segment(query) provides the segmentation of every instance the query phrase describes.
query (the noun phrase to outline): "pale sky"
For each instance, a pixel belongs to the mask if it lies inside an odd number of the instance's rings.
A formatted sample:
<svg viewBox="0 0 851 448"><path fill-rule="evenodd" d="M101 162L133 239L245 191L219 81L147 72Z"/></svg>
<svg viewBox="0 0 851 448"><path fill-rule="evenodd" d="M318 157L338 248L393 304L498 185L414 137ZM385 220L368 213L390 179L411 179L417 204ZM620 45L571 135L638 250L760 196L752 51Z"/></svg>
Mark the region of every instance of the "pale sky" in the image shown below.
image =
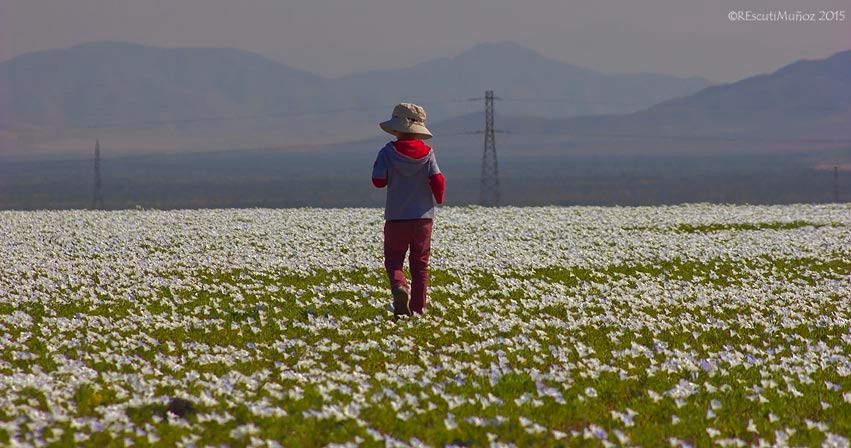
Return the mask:
<svg viewBox="0 0 851 448"><path fill-rule="evenodd" d="M851 0L589 0L582 2L559 0L287 0L0 0L0 60L26 52L71 46L78 43L105 40L120 40L167 47L234 47L255 52L292 66L330 77L370 69L405 67L436 57L452 56L480 42L511 40L562 61L611 73L651 72L687 76L702 76L714 81L732 81L755 74L772 71L794 60L822 58L851 47ZM728 13L739 10L761 11L780 10L814 12L819 19L821 10L845 11L845 21L804 23L780 22L730 22Z"/></svg>

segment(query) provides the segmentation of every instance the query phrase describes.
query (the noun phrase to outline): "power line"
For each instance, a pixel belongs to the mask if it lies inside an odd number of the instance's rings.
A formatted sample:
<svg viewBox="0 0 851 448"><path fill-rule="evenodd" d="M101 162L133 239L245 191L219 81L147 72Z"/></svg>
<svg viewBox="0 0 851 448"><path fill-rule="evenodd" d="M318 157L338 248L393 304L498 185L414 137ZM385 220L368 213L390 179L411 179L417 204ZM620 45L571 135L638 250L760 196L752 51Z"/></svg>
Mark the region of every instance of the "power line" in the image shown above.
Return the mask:
<svg viewBox="0 0 851 448"><path fill-rule="evenodd" d="M239 115L221 115L205 117L161 120L146 120L102 123L99 115L96 123L92 124L65 127L64 130L79 130L130 127L150 127L214 122L237 121L248 121L278 118L291 118L325 114L384 109L394 105L388 104L368 106L352 106L309 111ZM607 102L552 98L535 98L513 97L511 98L498 98L501 100L517 102L530 101L561 103L572 103L578 105L592 104L605 105L615 105L637 107L646 107L646 104ZM474 98L453 99L430 101L419 101L419 104L444 104L481 101L485 97L472 97Z"/></svg>
<svg viewBox="0 0 851 448"><path fill-rule="evenodd" d="M699 141L751 142L758 143L806 143L851 144L851 139L774 139L762 138L695 136L631 134L579 134L575 133L561 134L538 132L529 132L494 129L493 134L512 135L544 135L552 137L577 138L598 138L603 139L610 138L625 139ZM259 147L195 151L183 153L177 152L166 152L112 156L101 160L108 161L135 159L147 159L153 157L192 157L214 155L221 155L242 152L266 152L301 149L320 148L341 143L328 142L330 143L297 144ZM484 134L485 130L476 130L434 135L437 139L478 135ZM70 158L66 159L50 159L51 162L78 162L86 160L85 158ZM10 160L2 163L34 163L35 161L22 160L18 161Z"/></svg>
<svg viewBox="0 0 851 448"><path fill-rule="evenodd" d="M384 104L368 106L352 106L319 110L279 113L272 113L241 115L222 115L209 117L162 120L147 120L128 122L98 123L91 125L72 126L64 129L70 130L83 129L98 129L137 126L159 126L228 121L249 121L273 118L289 118L356 111L377 110L391 108L396 104ZM447 100L420 101L419 104L444 104L465 102L469 99L445 99Z"/></svg>
<svg viewBox="0 0 851 448"><path fill-rule="evenodd" d="M755 106L751 107L739 106L733 106L721 104L701 104L690 106L675 102L681 98L668 99L649 104L645 103L637 103L597 100L590 100L570 98L534 97L503 97L503 100L509 102L536 102L579 105L601 105L622 106L640 108L637 112L663 105L667 107L682 109L702 109L732 111L775 111L776 107ZM824 107L814 106L803 107L799 106L790 108L797 111L814 110L824 110ZM617 113L615 112L607 112L604 114Z"/></svg>
<svg viewBox="0 0 851 448"><path fill-rule="evenodd" d="M204 117L160 120L145 120L102 123L99 114L94 124L81 125L64 127L63 130L75 130L98 129L114 128L136 126L159 126L228 121L248 121L275 118L288 118L355 111L375 110L391 108L396 104L381 104L383 105L360 106L352 106L326 109L295 112L254 114L242 115L221 115ZM419 104L444 104L466 102L468 99L446 99L431 101L419 101ZM8 125L8 123L0 123L0 127Z"/></svg>
<svg viewBox="0 0 851 448"><path fill-rule="evenodd" d="M66 128L70 130L77 129L95 129L112 128L134 126L158 126L188 124L208 122L231 121L248 121L271 118L287 118L332 113L339 113L349 111L358 111L365 110L376 109L380 106L372 106L370 107L351 107L303 112L299 112L275 114L260 114L246 115L224 116L216 116L201 118L195 118L168 120L157 120L126 122L116 122L92 125L88 125Z"/></svg>
<svg viewBox="0 0 851 448"><path fill-rule="evenodd" d="M825 142L836 143L851 143L851 139L847 140L812 139L743 139L735 140L731 137L706 137L643 135L613 134L551 134L493 129L494 134L511 135L547 135L557 137L626 138L643 138L651 140L680 140L691 141L698 140L713 141L717 140L730 141L801 143ZM200 156L223 155L233 153L256 152L269 152L289 150L301 150L315 148L321 148L342 143L337 143L326 143L300 144L228 149L196 151L183 153L172 152L120 155L100 159L108 162L120 160L139 159L148 159L152 157L181 157L188 158ZM485 130L477 130L445 134L436 134L434 138L443 138L480 135L484 134ZM51 159L51 162L79 162L87 159L80 158L78 159ZM33 161L13 161L9 163L33 163Z"/></svg>
<svg viewBox="0 0 851 448"><path fill-rule="evenodd" d="M767 143L801 143L824 144L851 144L851 139L802 138L764 138L729 136L699 136L677 135L651 134L597 134L565 132L565 133L542 132L497 130L496 133L515 135L534 135L570 138L594 138L605 139L609 138L620 139L669 140L690 141L713 141ZM482 134L483 131L468 131L437 135L437 137L452 137Z"/></svg>
<svg viewBox="0 0 851 448"><path fill-rule="evenodd" d="M851 144L851 139L805 138L767 138L732 136L705 136L683 135L641 134L589 133L514 131L491 129L492 134L542 135L554 137L577 138L656 140L773 143L832 144ZM229 116L215 116L211 117L171 120L153 120L129 122L100 123L100 115L98 115L98 123L94 125L65 128L69 130L78 129L98 129L131 126L151 126L208 122L251 120L267 118L285 118L338 113L350 111L363 111L390 108L391 104L342 107L308 111L274 114L260 114ZM275 146L256 148L214 150L186 153L164 153L159 155L176 156L197 156L246 151L270 151L324 146L328 144L302 144L298 145ZM429 101L417 101L421 104L430 105L476 102L487 99L487 94L483 97L444 99ZM574 100L559 98L510 97L493 97L494 100L513 101L532 101L569 102ZM486 130L465 131L436 135L436 137L444 138L484 134L486 139L490 138L487 133L487 113L486 116ZM150 157L150 155L129 155L111 157L105 160L112 160L143 157Z"/></svg>
<svg viewBox="0 0 851 448"><path fill-rule="evenodd" d="M307 111L280 113L272 113L241 115L223 115L206 117L162 120L148 120L102 123L99 115L95 124L66 127L62 130L76 130L101 129L127 127L150 127L211 122L238 121L247 121L276 118L290 118L357 111L378 110L392 107L391 103L382 105L360 106L353 106ZM584 100L578 100L567 98L505 97L495 99L513 102L548 102L581 105L590 104L647 107L643 104ZM418 104L446 104L482 101L485 97L474 97L470 98L449 99L430 101L419 101ZM623 138L668 138L668 137L644 135L623 135ZM726 110L758 110L766 108L734 108L723 106L717 107ZM823 142L828 139L806 139L806 142ZM443 136L468 135L464 131ZM717 139L714 137L696 137L700 139ZM596 135L586 134L582 136L595 137ZM839 140L838 143L844 143L846 140ZM675 135L670 138L680 138ZM705 105L700 107L705 109ZM476 133L481 131L472 131Z"/></svg>
<svg viewBox="0 0 851 448"><path fill-rule="evenodd" d="M650 107L645 103L632 103L607 101L585 100L570 98L548 98L526 97L503 97L503 100L509 102L538 102L563 104L584 105L603 105L622 106L644 108Z"/></svg>
<svg viewBox="0 0 851 448"><path fill-rule="evenodd" d="M764 138L729 136L699 136L677 135L653 134L601 134L575 133L567 132L563 133L533 132L520 132L512 131L511 134L532 135L545 135L555 137L607 138L630 139L667 140L694 141L714 141L737 142L772 143L817 143L826 144L833 143L840 144L851 143L851 139L800 138Z"/></svg>
<svg viewBox="0 0 851 448"><path fill-rule="evenodd" d="M486 132L483 130L477 130L475 131L466 131L451 133L442 133L435 136L436 138L451 137L458 136L481 135ZM513 134L514 132L506 130L493 129L494 134Z"/></svg>
<svg viewBox="0 0 851 448"><path fill-rule="evenodd" d="M101 157L102 162L175 157L176 158L190 158L198 156L225 155L233 153L260 152L269 152L289 150L302 150L314 148L321 148L340 143L316 143L314 144L300 144L273 146L245 148L239 148L183 152L178 152L166 151L135 154L129 154L113 156L105 158ZM74 163L87 162L92 159L85 157L78 158L48 159L36 159L4 160L0 159L0 164L9 164L24 165L35 164L47 161L51 163Z"/></svg>
<svg viewBox="0 0 851 448"><path fill-rule="evenodd" d="M133 154L109 157L103 160L111 162L118 160L147 159L154 157L169 157L190 158L200 156L204 156L225 155L233 153L260 152L273 152L278 151L317 148L333 145L339 143L321 143L317 144L300 144L273 146L246 148L197 151L183 153L177 152L167 152L140 154Z"/></svg>

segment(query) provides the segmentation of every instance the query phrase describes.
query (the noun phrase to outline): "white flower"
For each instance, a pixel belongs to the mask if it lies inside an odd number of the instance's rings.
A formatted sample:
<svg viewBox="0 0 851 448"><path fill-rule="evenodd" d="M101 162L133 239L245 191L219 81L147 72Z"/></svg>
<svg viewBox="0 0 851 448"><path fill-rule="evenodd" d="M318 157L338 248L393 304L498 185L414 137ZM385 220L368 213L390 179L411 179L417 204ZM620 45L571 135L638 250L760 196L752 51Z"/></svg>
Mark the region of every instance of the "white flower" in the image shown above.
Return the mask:
<svg viewBox="0 0 851 448"><path fill-rule="evenodd" d="M444 419L444 424L448 431L449 430L453 430L457 428L457 424L454 419L454 415L451 413L447 413L446 417Z"/></svg>
<svg viewBox="0 0 851 448"><path fill-rule="evenodd" d="M594 388L590 387L586 387L585 391L585 395L586 395L590 398L594 398L598 396L597 392Z"/></svg>
<svg viewBox="0 0 851 448"><path fill-rule="evenodd" d="M683 412L709 399L708 418L754 401L772 409L785 399L799 398L823 386L819 422L794 413L773 436L781 446L797 428L822 431L825 446L847 446L847 435L829 435L830 422L843 417L841 403L851 403L851 391L841 388L851 371L848 354L849 278L844 271L851 259L851 214L844 204L749 206L693 204L653 207L444 208L434 227L430 302L425 317L395 321L390 318L387 279L383 269L380 209L295 209L0 212L0 302L7 305L0 318L0 347L8 356L0 361L0 404L10 419L0 426L10 439L33 445L58 443L62 435L50 428L67 428L81 445L100 431L114 440L162 441L161 425L180 427L182 444L204 446L210 426L233 428L219 444L275 445L264 424L236 426L237 415L327 420L354 426L382 446L434 445L429 438L398 440L373 428L372 411L392 411L402 425L413 420L445 421L441 431L457 430L460 421L485 432L496 447L517 407L534 407L534 420L574 401L587 404L603 395L588 385L611 381L630 390L643 381L648 400L615 406L610 417L617 428L603 429L607 422L589 422L585 429L558 432L523 416L523 430L561 440L569 435L597 440L605 446L629 444L626 428L636 424L636 415L655 416L668 397ZM157 412L143 424L129 416L140 409L165 409L174 397L190 401L195 409L194 420ZM518 394L499 389L519 378L535 386ZM745 441L718 434L712 440L719 446L741 446ZM79 417L80 399L92 410L92 417ZM364 441L355 435L338 446L357 446ZM667 437L672 446L689 446L684 440ZM739 375L743 368L758 376ZM747 431L758 432L752 419Z"/></svg>
<svg viewBox="0 0 851 448"><path fill-rule="evenodd" d="M756 426L753 421L753 419L749 419L748 425L747 427L747 431L755 433L757 433L759 432Z"/></svg>

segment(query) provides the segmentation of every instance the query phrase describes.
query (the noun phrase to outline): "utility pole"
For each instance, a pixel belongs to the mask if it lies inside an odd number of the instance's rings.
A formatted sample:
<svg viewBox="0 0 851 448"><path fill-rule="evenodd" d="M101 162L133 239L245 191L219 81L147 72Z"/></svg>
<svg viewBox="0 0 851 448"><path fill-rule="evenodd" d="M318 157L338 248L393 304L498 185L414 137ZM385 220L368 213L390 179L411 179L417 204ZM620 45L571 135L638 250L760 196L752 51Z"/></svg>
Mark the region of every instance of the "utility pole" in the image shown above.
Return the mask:
<svg viewBox="0 0 851 448"><path fill-rule="evenodd" d="M838 175L838 166L836 165L834 166L833 175L834 199L834 203L838 203L839 201Z"/></svg>
<svg viewBox="0 0 851 448"><path fill-rule="evenodd" d="M100 145L99 140L96 140L94 162L94 188L92 205L92 209L99 209L103 208L103 201L101 191L101 174L100 170L101 164Z"/></svg>
<svg viewBox="0 0 851 448"><path fill-rule="evenodd" d="M480 204L484 206L495 206L499 205L500 199L500 185L499 181L497 156L495 146L494 111L494 93L492 89L485 91L485 118L484 145L482 159L481 175Z"/></svg>

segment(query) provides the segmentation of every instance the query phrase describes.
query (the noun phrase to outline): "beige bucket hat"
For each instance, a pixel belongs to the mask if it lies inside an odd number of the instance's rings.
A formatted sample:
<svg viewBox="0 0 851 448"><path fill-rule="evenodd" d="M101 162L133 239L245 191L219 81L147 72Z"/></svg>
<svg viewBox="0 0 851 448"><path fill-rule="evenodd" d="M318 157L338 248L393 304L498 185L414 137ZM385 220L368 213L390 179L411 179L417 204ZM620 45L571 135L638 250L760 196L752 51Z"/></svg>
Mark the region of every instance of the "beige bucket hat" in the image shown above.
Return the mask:
<svg viewBox="0 0 851 448"><path fill-rule="evenodd" d="M413 103L400 103L395 106L392 113L392 118L379 124L382 130L391 134L400 133L408 133L417 134L424 140L432 137L431 132L425 127L426 113L422 107Z"/></svg>

